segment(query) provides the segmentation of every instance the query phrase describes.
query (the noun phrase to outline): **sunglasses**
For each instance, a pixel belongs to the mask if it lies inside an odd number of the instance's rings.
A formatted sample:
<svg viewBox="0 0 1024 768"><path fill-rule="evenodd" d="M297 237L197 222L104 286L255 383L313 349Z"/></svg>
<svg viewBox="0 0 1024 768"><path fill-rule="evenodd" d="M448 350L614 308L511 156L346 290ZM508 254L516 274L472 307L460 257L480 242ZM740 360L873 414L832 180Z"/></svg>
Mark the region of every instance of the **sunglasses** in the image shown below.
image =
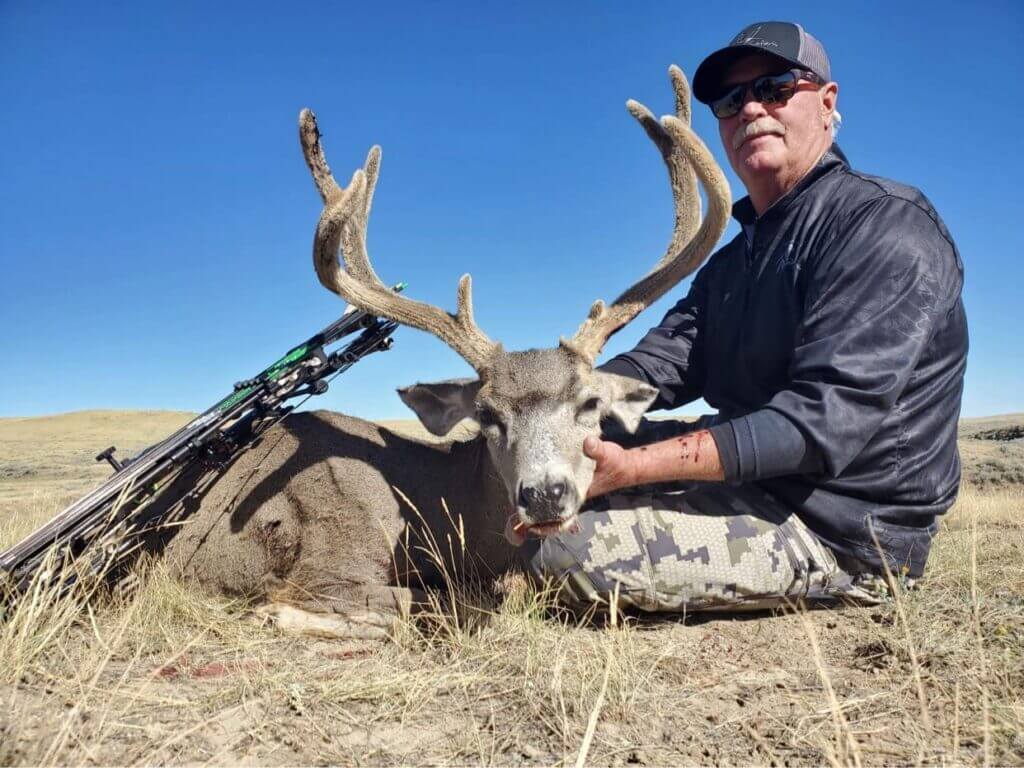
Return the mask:
<svg viewBox="0 0 1024 768"><path fill-rule="evenodd" d="M739 113L743 106L748 89L752 92L755 100L763 104L778 104L787 102L797 91L800 80L807 80L819 85L823 84L821 78L809 71L798 69L792 69L780 74L763 76L748 82L734 85L721 96L711 101L709 105L714 115L720 119L729 118Z"/></svg>

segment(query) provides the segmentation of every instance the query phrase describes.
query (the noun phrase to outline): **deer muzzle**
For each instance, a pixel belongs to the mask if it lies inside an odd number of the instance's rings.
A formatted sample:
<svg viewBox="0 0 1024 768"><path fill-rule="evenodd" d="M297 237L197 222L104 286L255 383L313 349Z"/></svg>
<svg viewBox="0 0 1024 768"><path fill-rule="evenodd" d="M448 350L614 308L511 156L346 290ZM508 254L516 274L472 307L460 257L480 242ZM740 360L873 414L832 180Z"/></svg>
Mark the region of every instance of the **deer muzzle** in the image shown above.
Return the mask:
<svg viewBox="0 0 1024 768"><path fill-rule="evenodd" d="M516 498L517 510L522 521L529 526L544 526L552 524L561 524L575 515L579 506L579 499L573 482L566 478L549 478L537 484L520 483Z"/></svg>

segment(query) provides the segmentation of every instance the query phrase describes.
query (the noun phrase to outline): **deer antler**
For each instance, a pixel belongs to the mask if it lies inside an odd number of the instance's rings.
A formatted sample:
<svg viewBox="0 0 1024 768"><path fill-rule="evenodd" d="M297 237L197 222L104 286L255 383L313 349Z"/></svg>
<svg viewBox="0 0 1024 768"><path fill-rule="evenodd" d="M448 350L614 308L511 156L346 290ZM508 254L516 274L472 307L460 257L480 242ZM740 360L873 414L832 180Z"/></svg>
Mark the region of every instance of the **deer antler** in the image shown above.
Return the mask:
<svg viewBox="0 0 1024 768"><path fill-rule="evenodd" d="M664 255L650 272L620 295L609 307L599 300L593 304L586 319L571 340L562 339L561 344L593 364L608 338L702 264L721 236L727 223L730 206L730 192L727 180L708 149L690 127L690 91L685 75L673 64L669 70L676 98L676 116L664 116L658 122L646 107L633 100L627 101L627 107L659 149L667 166L674 201L675 223L672 238ZM694 171L705 189L708 200L708 214L700 225L700 203Z"/></svg>
<svg viewBox="0 0 1024 768"><path fill-rule="evenodd" d="M324 208L317 226L313 250L314 267L322 284L351 304L372 314L423 330L436 336L458 353L480 374L499 346L489 339L474 323L470 275L463 275L458 284L456 315L451 314L435 306L398 295L383 283L372 268L366 249L366 229L374 191L378 177L381 151L377 145L371 148L364 167L355 171L347 188L341 188L334 179L323 152L315 116L309 109L303 109L299 117L300 139L305 159L324 203ZM338 264L339 245L341 246L345 269Z"/></svg>

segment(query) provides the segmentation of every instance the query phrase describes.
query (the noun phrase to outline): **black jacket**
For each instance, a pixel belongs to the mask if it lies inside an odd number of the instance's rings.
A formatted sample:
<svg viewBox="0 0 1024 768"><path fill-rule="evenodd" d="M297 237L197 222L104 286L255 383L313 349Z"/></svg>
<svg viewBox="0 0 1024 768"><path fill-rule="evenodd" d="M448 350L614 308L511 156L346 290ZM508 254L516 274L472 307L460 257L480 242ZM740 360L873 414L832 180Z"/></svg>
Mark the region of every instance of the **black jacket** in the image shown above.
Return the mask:
<svg viewBox="0 0 1024 768"><path fill-rule="evenodd" d="M832 549L880 569L881 562L871 532L891 558L890 565L918 577L923 569L938 515L951 507L959 488L960 468L956 435L968 343L966 320L960 296L964 269L953 239L927 199L917 189L852 170L835 144L812 171L758 219L747 197L734 204L733 213L744 231L713 255L696 276L689 292L633 350L611 360L602 370L643 378L660 389L654 408L674 408L701 396L720 413L713 430L729 482L752 482L785 503Z"/></svg>

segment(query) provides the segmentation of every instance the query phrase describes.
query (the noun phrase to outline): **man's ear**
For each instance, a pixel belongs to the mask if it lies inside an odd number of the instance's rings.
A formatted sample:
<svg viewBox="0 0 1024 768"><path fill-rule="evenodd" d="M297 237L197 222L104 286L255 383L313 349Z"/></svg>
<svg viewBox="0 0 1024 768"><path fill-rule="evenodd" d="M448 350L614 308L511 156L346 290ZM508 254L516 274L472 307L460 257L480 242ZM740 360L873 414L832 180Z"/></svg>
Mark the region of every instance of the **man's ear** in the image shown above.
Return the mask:
<svg viewBox="0 0 1024 768"><path fill-rule="evenodd" d="M831 123L833 113L838 114L837 106L838 84L831 82L825 85L820 91L821 109L823 116L828 123ZM841 116L837 121L841 121Z"/></svg>
<svg viewBox="0 0 1024 768"><path fill-rule="evenodd" d="M637 429L644 414L657 397L659 391L654 387L636 379L595 370L593 375L597 377L609 405L607 415L618 421L627 432L632 433Z"/></svg>
<svg viewBox="0 0 1024 768"><path fill-rule="evenodd" d="M474 401L481 384L479 380L465 378L432 383L419 383L398 389L398 393L403 402L414 411L424 427L434 435L444 436L462 419L475 417Z"/></svg>

